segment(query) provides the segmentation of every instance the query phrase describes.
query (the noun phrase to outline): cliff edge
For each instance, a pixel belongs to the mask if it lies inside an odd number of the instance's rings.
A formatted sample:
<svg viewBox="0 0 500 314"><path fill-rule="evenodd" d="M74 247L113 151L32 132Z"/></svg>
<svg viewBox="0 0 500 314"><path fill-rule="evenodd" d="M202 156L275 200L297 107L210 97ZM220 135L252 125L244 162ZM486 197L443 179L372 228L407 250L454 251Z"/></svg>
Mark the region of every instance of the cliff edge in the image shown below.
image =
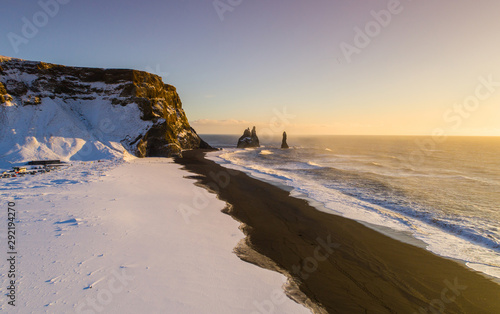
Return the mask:
<svg viewBox="0 0 500 314"><path fill-rule="evenodd" d="M125 69L110 69L71 67L41 62L28 61L0 56L0 158L14 163L34 159L56 158L63 160L90 160L123 155L128 153L140 157L167 157L180 155L183 149L210 148L208 144L202 140L190 126L179 97L174 86L165 84L159 76L141 71Z"/></svg>

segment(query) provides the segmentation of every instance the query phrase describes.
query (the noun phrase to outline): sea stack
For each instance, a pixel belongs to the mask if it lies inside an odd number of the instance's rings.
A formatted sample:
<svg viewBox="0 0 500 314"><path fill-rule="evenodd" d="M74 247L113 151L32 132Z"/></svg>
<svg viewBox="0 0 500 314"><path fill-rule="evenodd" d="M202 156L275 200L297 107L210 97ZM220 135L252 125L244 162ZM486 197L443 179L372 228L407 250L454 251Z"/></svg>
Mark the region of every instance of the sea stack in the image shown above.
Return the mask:
<svg viewBox="0 0 500 314"><path fill-rule="evenodd" d="M239 139L237 144L237 148L245 148L260 147L259 139L258 139L255 126L254 126L251 132L250 129L251 128L247 128Z"/></svg>
<svg viewBox="0 0 500 314"><path fill-rule="evenodd" d="M287 140L287 135L285 131L284 130L283 135L281 147L283 149L288 149L289 147L286 140Z"/></svg>

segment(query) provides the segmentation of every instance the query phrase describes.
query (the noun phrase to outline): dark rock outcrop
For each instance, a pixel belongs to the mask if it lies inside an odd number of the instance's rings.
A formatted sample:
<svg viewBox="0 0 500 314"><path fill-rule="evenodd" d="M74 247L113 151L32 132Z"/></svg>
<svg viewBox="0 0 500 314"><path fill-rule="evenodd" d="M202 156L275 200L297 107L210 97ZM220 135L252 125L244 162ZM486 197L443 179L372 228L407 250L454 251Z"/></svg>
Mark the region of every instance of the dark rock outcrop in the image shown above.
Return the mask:
<svg viewBox="0 0 500 314"><path fill-rule="evenodd" d="M245 148L260 147L259 139L258 139L255 126L254 126L251 132L249 128L245 130L243 134L239 139L237 144L237 148Z"/></svg>
<svg viewBox="0 0 500 314"><path fill-rule="evenodd" d="M147 72L125 69L110 69L71 67L40 62L28 61L0 56L0 106L9 107L42 106L45 101L54 101L68 107L73 111L72 104L84 104L88 101L98 102L104 106L117 108L137 105L140 111L140 119L146 127L140 131L140 135L133 138L128 134L124 134L120 142L129 152L139 157L166 157L178 155L183 149L210 148L208 144L201 139L191 127L186 116L179 96L174 86L163 83L161 77Z"/></svg>
<svg viewBox="0 0 500 314"><path fill-rule="evenodd" d="M283 135L281 147L283 149L288 149L289 147L287 143L287 135L285 131L284 130Z"/></svg>

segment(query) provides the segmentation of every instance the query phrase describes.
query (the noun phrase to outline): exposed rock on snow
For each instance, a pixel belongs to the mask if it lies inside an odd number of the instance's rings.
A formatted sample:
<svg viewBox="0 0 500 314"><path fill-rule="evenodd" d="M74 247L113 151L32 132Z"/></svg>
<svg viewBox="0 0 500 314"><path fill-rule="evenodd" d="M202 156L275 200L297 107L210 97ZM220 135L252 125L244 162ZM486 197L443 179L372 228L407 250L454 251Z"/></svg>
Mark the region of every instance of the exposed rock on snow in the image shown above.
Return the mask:
<svg viewBox="0 0 500 314"><path fill-rule="evenodd" d="M159 76L141 71L122 69L105 69L69 67L41 62L36 62L4 57L0 57L0 159L11 162L22 162L34 159L89 160L112 157L119 157L128 154L144 157L154 156L159 157L179 155L182 149L210 148L190 126L175 87L163 83Z"/></svg>
<svg viewBox="0 0 500 314"><path fill-rule="evenodd" d="M258 138L256 134L256 130L255 126L254 126L251 132L249 128L248 128L244 131L243 135L239 138L237 145L238 148L243 148L260 147L259 139Z"/></svg>

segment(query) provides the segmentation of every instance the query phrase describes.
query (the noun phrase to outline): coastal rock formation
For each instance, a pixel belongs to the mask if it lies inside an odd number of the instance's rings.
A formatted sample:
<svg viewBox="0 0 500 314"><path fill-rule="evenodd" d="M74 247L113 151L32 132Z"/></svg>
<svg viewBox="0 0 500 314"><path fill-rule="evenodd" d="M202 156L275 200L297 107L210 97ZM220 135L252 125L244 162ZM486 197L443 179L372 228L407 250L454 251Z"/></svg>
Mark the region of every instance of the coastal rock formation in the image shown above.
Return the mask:
<svg viewBox="0 0 500 314"><path fill-rule="evenodd" d="M183 149L210 148L208 144L202 140L190 126L175 87L164 83L159 76L141 71L125 69L107 69L72 67L39 62L28 61L0 56L0 156L11 161L22 161L27 158L46 158L66 160L89 160L97 156L101 158L129 153L139 157L166 157L179 155Z"/></svg>
<svg viewBox="0 0 500 314"><path fill-rule="evenodd" d="M255 126L254 126L251 132L249 128L248 128L244 131L243 135L239 138L237 145L237 148L243 148L260 147L259 139L258 139Z"/></svg>
<svg viewBox="0 0 500 314"><path fill-rule="evenodd" d="M283 135L281 147L283 149L288 149L289 147L287 143L287 135L285 131L284 130Z"/></svg>

